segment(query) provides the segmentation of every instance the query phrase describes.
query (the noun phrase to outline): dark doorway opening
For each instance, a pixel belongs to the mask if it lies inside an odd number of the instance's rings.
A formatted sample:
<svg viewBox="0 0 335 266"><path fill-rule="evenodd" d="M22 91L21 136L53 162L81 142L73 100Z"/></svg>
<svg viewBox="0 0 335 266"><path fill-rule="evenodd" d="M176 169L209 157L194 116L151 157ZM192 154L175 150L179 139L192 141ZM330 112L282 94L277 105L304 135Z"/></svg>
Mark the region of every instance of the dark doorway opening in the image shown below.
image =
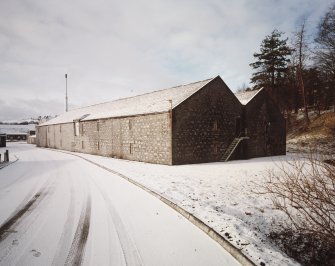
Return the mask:
<svg viewBox="0 0 335 266"><path fill-rule="evenodd" d="M236 122L235 135L237 138L240 134L241 130L241 119L240 117L236 117L236 121L234 122Z"/></svg>
<svg viewBox="0 0 335 266"><path fill-rule="evenodd" d="M0 134L0 147L6 147L6 135L4 134Z"/></svg>

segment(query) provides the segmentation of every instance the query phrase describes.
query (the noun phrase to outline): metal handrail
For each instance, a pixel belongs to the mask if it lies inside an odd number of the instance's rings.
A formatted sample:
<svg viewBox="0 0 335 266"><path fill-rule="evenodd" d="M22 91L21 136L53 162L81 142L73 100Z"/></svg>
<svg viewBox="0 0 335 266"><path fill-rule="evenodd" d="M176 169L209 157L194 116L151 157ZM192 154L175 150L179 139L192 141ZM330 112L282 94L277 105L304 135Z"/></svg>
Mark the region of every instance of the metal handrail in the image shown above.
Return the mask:
<svg viewBox="0 0 335 266"><path fill-rule="evenodd" d="M247 137L241 137L242 134L243 136L243 132L239 132L241 133L237 136L239 137L234 138L230 145L228 147L222 158L224 158L227 151L231 150L225 160L226 162L229 159L235 150L236 148L242 140L247 139L249 138ZM234 142L236 139L237 141L233 147L232 148L230 147Z"/></svg>

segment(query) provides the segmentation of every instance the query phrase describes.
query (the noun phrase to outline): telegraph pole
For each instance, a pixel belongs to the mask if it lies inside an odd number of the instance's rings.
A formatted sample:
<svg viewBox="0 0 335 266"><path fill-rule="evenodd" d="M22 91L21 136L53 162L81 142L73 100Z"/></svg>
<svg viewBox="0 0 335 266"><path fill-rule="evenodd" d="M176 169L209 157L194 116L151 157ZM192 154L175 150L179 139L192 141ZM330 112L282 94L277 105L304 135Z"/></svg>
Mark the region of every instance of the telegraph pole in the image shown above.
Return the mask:
<svg viewBox="0 0 335 266"><path fill-rule="evenodd" d="M67 74L65 74L66 84L66 96L65 101L66 99L66 112L68 112L68 102L67 87Z"/></svg>

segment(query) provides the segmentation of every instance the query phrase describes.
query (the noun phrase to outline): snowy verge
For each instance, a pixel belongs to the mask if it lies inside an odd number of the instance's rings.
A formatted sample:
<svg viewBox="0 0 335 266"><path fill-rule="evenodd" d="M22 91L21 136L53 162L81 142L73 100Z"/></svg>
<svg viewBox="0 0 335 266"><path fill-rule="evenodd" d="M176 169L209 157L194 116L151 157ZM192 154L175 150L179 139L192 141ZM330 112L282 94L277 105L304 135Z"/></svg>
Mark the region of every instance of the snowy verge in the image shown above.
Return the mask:
<svg viewBox="0 0 335 266"><path fill-rule="evenodd" d="M1 169L13 163L14 163L20 159L15 155L9 154L9 161L7 162L1 161L0 164L0 169ZM3 157L4 155L2 153L1 158L2 161L4 157ZM2 150L3 149L0 149L0 153Z"/></svg>
<svg viewBox="0 0 335 266"><path fill-rule="evenodd" d="M257 189L258 184L264 183L269 170L276 169L277 165L287 160L292 160L291 155L262 158L240 161L235 161L224 163L214 163L174 166L160 165L116 159L87 154L72 153L127 177L131 182L135 182L161 196L192 215L225 239L257 265L300 265L288 257L275 246L267 236L277 228L286 218L283 213L275 209L269 197L265 195L258 195L252 192Z"/></svg>

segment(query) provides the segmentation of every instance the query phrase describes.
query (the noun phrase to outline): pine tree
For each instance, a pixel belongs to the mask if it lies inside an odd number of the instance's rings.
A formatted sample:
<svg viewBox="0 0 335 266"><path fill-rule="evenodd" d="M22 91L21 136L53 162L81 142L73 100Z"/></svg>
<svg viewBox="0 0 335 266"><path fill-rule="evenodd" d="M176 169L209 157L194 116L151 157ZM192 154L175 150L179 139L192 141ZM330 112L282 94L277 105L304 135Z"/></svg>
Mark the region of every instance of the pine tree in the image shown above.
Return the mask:
<svg viewBox="0 0 335 266"><path fill-rule="evenodd" d="M279 87L283 86L288 68L288 64L290 61L289 56L291 55L292 51L287 44L287 39L281 39L283 33L278 31L279 30L274 30L270 35L266 36L266 38L262 41L260 49L260 53L254 53L254 57L258 60L255 62L250 64L251 67L256 70L251 79L251 83L255 84L254 89L257 89L263 87L268 90L270 94L279 105L281 103L280 98L283 98L284 90L279 92Z"/></svg>

